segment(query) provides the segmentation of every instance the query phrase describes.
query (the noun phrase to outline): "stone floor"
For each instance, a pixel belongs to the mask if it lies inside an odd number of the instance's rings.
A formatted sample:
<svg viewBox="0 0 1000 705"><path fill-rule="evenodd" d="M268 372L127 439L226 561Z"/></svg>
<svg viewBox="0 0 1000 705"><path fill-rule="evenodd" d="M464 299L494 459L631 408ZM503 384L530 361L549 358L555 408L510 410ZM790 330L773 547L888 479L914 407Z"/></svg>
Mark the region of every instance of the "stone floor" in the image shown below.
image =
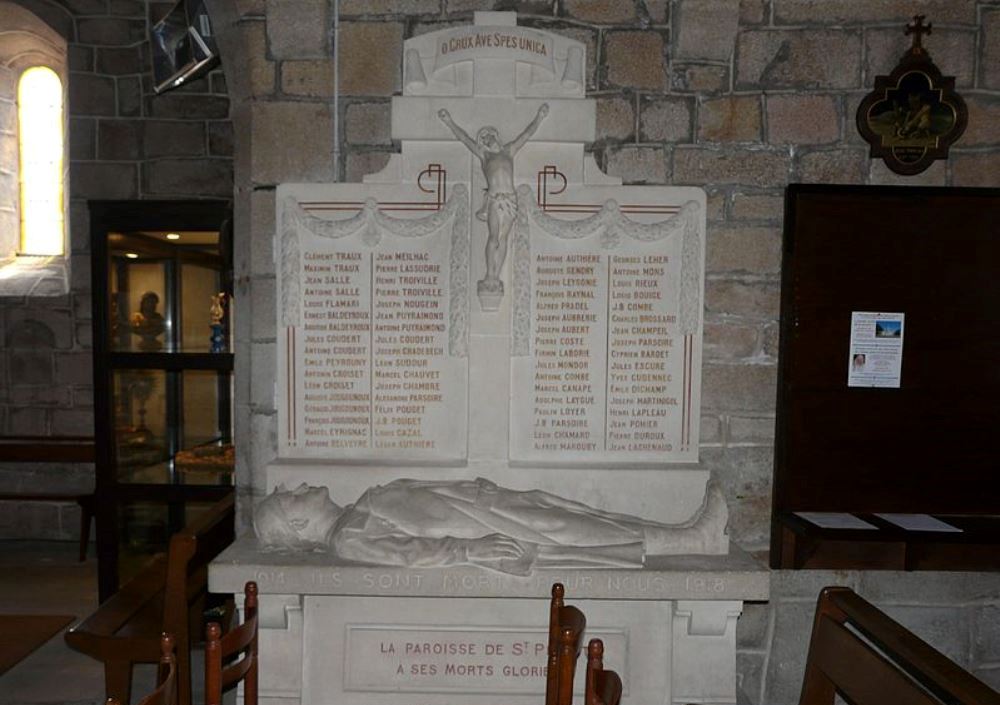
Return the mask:
<svg viewBox="0 0 1000 705"><path fill-rule="evenodd" d="M77 562L77 545L73 542L39 541L0 541L0 612L12 614L73 614L81 621L97 606L97 567L92 546L87 562ZM97 705L104 701L103 670L99 662L68 648L59 634L0 677L0 705ZM132 691L141 695L152 689L155 677L155 666L136 666ZM200 687L195 702L202 700Z"/></svg>

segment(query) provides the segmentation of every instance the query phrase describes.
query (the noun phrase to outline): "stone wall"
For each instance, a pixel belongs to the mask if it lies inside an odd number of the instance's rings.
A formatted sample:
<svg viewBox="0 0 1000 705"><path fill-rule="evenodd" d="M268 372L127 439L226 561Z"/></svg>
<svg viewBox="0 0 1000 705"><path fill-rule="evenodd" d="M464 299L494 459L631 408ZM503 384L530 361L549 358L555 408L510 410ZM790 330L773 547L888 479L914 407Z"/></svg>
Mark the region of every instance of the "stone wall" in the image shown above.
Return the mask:
<svg viewBox="0 0 1000 705"><path fill-rule="evenodd" d="M209 0L218 26L225 33L223 48L234 105L238 324L236 339L237 429L240 519L247 527L252 503L264 490L264 470L276 449L273 373L275 360L274 186L283 181L350 180L379 169L395 149L389 133L389 97L400 91L402 41L409 36L471 21L473 10L518 10L523 24L564 33L588 44L588 90L598 101L598 142L592 147L603 168L630 183L698 185L709 192L702 459L723 483L731 509L731 534L737 543L762 553L767 550L776 378L782 196L788 182L1000 186L1000 3L991 0L543 0L340 0L338 41L333 42L332 2L317 0ZM1000 641L995 626L1000 587L991 575L774 572L772 602L748 607L739 629L741 689L748 702L777 704L797 701L812 606L821 585L852 584L939 647L997 684L1000 680ZM909 44L901 29L916 11L927 14L935 29L924 45L969 103L970 127L949 158L916 177L900 178L869 157L854 125L854 111L878 73L888 73ZM341 89L334 102L334 75Z"/></svg>
<svg viewBox="0 0 1000 705"><path fill-rule="evenodd" d="M93 435L93 392L92 388L89 199L228 198L232 192L232 124L229 118L230 105L224 74L219 70L174 92L155 96L152 87L149 29L174 3L142 0L12 0L37 15L68 42L68 91L70 170L69 294L0 298L0 435ZM72 516L62 523L51 512L52 504L21 507L0 524L0 536L32 536L36 538L75 538ZM54 491L78 489L79 468L50 469L35 487ZM0 475L0 490L28 489L8 467ZM25 476L34 477L37 469L24 468ZM75 505L60 509L75 514ZM7 105L0 93L0 111Z"/></svg>

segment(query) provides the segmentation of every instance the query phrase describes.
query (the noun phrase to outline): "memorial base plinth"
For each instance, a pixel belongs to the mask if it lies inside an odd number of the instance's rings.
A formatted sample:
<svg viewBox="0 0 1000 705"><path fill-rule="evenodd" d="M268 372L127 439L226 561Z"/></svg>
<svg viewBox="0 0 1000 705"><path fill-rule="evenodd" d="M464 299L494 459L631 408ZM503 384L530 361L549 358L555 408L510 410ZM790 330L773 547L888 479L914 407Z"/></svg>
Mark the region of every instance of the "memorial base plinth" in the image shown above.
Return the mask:
<svg viewBox="0 0 1000 705"><path fill-rule="evenodd" d="M254 540L240 540L210 566L210 590L240 595L246 580L256 580L261 597L260 696L266 705L526 705L539 703L544 694L549 591L554 581L566 585L567 601L581 608L588 618L585 638L600 637L606 642L606 665L622 674L625 686L624 703L735 703L735 628L744 601L768 599L769 571L737 548L726 556L651 557L643 569L537 571L524 578L471 567L420 569L331 565L329 554L262 552Z"/></svg>

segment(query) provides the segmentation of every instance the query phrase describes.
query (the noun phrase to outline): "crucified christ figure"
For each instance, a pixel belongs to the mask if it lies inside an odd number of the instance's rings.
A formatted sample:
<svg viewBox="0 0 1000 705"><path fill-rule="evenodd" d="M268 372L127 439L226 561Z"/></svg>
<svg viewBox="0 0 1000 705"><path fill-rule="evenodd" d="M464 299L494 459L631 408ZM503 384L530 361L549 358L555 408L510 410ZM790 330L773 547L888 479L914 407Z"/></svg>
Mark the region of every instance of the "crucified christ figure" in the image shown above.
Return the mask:
<svg viewBox="0 0 1000 705"><path fill-rule="evenodd" d="M488 237L486 245L486 276L477 283L480 296L487 295L502 296L504 289L499 275L506 256L508 237L517 216L517 199L514 185L513 158L535 132L550 110L546 102L540 106L535 117L516 138L505 144L501 142L498 130L492 126L484 126L477 132L475 140L454 122L447 110L438 110L438 116L460 141L480 160L487 186L483 204L476 214L477 218L486 221L488 229Z"/></svg>

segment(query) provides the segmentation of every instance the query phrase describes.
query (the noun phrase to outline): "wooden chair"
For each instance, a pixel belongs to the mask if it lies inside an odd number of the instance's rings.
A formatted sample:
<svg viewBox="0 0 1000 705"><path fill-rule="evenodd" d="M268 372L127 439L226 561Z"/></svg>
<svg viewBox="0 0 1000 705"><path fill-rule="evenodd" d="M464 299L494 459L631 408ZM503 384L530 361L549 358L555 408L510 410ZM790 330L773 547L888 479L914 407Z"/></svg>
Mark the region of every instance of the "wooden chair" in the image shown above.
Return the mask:
<svg viewBox="0 0 1000 705"><path fill-rule="evenodd" d="M138 705L177 705L177 672L173 638L170 634L162 633L160 640L161 657L159 661L158 676L159 685L153 692L139 701ZM121 705L120 701L114 697L108 697L105 705Z"/></svg>
<svg viewBox="0 0 1000 705"><path fill-rule="evenodd" d="M621 679L615 671L603 669L603 657L604 649L603 642L596 638L590 640L588 647L588 660L586 673L584 705L619 705L623 689Z"/></svg>
<svg viewBox="0 0 1000 705"><path fill-rule="evenodd" d="M245 584L244 622L223 636L221 626L215 622L209 623L206 630L205 657L205 705L222 705L222 692L239 681L244 680L244 705L253 705L257 704L258 646L257 588L256 582L250 581ZM228 661L243 654L234 661Z"/></svg>
<svg viewBox="0 0 1000 705"><path fill-rule="evenodd" d="M586 623L585 615L579 609L563 604L565 588L560 582L552 585L552 597L550 607L548 658L545 705L571 705L576 664Z"/></svg>
<svg viewBox="0 0 1000 705"><path fill-rule="evenodd" d="M940 705L944 703L961 703L965 705L1000 705L1000 695L847 587L826 587L821 592L817 604L799 705L832 705L836 694L854 705Z"/></svg>

